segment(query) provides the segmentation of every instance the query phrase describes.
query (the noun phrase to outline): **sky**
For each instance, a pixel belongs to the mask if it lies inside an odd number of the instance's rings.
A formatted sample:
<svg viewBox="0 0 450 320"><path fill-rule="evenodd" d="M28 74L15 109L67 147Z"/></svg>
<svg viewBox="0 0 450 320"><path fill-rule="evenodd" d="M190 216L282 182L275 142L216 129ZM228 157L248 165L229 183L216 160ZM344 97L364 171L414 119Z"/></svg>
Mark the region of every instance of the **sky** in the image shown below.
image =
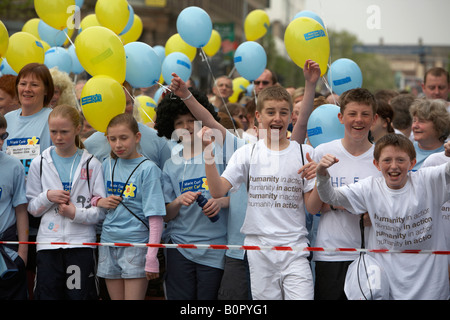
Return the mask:
<svg viewBox="0 0 450 320"><path fill-rule="evenodd" d="M431 45L450 46L450 0L305 0L305 9L316 12L324 22L327 28L331 28L337 31L346 30L356 35L362 44L379 44L382 37L384 45L417 45L421 37L423 45Z"/></svg>

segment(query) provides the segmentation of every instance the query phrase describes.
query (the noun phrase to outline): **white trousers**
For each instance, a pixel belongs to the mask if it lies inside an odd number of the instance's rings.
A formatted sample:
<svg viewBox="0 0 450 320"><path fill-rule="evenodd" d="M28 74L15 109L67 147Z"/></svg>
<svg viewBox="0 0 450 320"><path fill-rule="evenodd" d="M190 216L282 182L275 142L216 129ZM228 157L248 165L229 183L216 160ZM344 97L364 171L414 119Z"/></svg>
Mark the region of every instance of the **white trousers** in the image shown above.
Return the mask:
<svg viewBox="0 0 450 320"><path fill-rule="evenodd" d="M254 300L312 300L314 297L314 287L311 269L308 259L309 252L295 251L259 250L248 250L247 254L249 265L252 296ZM265 246L269 244L261 243L257 237L247 236L245 240L245 245L254 246ZM300 246L297 244L291 246Z"/></svg>

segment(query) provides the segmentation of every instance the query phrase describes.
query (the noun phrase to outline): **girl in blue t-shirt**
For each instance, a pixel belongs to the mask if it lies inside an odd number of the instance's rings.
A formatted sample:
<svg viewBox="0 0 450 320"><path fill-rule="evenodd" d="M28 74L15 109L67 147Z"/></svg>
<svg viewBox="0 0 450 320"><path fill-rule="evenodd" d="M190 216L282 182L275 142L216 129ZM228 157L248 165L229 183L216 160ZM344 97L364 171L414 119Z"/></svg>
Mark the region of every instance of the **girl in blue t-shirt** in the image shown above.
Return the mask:
<svg viewBox="0 0 450 320"><path fill-rule="evenodd" d="M206 96L195 90L191 90L187 95L180 98L171 93L166 95L158 105L155 126L159 135L180 142L173 149L171 159L166 161L163 170L163 187L167 213L165 219L167 226L162 237L166 243L185 244L227 244L227 220L229 201L228 197L217 199L211 197L206 179L202 139L197 139L197 134L201 126L184 102L190 99L195 99L205 108L204 112L209 112L218 120L214 107L209 102ZM179 248L165 250L166 263L165 286L167 300L186 300L217 299L224 268L224 250L186 249ZM204 196L208 201L202 208L195 202L200 195ZM223 160L218 166L223 169L225 164ZM210 219L216 217L220 218L213 223Z"/></svg>
<svg viewBox="0 0 450 320"><path fill-rule="evenodd" d="M97 206L108 209L102 228L101 239L102 243L147 243L160 244L163 225L163 217L165 213L165 206L161 183L161 171L156 164L138 153L138 147L141 137L138 124L131 114L124 113L114 117L108 125L106 133L111 149L111 155L103 162L103 166L106 192L107 196L96 201ZM127 246L100 246L99 251L99 257L98 276L104 278L111 299L116 300L129 299L133 300L144 299L149 280L159 277L159 262L157 258L158 247Z"/></svg>
<svg viewBox="0 0 450 320"><path fill-rule="evenodd" d="M103 180L101 163L86 151L79 136L81 129L80 113L70 105L60 105L53 109L48 118L48 124L51 138L54 146L48 148L31 162L26 188L28 201L28 212L35 217L41 218L37 235L37 254L36 258L37 270L34 298L39 300L58 299L62 300L69 299L77 300L98 299L97 295L95 275L95 246L86 246L82 243L93 243L96 239L95 225L104 218L104 210L91 206L91 198L104 196Z"/></svg>

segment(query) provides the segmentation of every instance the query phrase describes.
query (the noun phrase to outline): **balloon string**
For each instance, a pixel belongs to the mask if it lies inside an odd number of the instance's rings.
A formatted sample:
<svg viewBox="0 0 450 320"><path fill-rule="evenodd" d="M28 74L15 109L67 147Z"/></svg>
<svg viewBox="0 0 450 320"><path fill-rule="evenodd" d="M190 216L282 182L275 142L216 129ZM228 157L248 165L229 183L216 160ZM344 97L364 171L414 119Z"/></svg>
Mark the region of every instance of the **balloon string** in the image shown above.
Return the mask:
<svg viewBox="0 0 450 320"><path fill-rule="evenodd" d="M164 85L157 81L156 80L156 84L157 84L162 88L165 90L167 90L171 92L172 92L170 88Z"/></svg>
<svg viewBox="0 0 450 320"><path fill-rule="evenodd" d="M228 76L230 79L232 76L232 75L236 69L235 65L234 65Z"/></svg>
<svg viewBox="0 0 450 320"><path fill-rule="evenodd" d="M335 105L339 106L339 104L334 95L331 87L325 77L326 76L322 76L321 79L322 81L330 92L335 104Z"/></svg>
<svg viewBox="0 0 450 320"><path fill-rule="evenodd" d="M216 87L223 104L233 125L234 131L239 136L237 137L242 138L236 127L230 112L228 108L227 104L224 99L221 95L218 87L216 82L216 78L215 78L210 65L207 57L203 49L203 47L201 47L200 54L202 58L202 61L205 61L208 67L210 73L213 79L214 86Z"/></svg>
<svg viewBox="0 0 450 320"><path fill-rule="evenodd" d="M150 116L149 116L141 105L139 101L138 102L138 108L144 112L154 125L154 122ZM135 97L127 90L125 86L122 86L125 91L126 91L133 101L133 105L135 105L136 101Z"/></svg>
<svg viewBox="0 0 450 320"><path fill-rule="evenodd" d="M63 30L64 33L71 44L75 49L75 46L71 39L65 30Z"/></svg>

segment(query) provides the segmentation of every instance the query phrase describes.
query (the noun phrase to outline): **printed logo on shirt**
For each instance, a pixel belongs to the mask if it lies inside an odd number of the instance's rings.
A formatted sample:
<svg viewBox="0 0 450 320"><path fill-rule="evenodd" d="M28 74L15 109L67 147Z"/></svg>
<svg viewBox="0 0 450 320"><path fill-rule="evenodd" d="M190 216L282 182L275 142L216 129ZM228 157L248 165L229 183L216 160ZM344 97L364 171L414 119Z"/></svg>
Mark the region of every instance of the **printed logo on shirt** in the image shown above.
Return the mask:
<svg viewBox="0 0 450 320"><path fill-rule="evenodd" d="M124 190L123 195L124 198L136 198L136 193L137 195L138 190L137 186L132 183L129 183L125 188L125 184L121 182L114 182L113 186L112 184L111 186L111 181L107 181L107 193L113 195L120 196L122 192L122 190Z"/></svg>
<svg viewBox="0 0 450 320"><path fill-rule="evenodd" d="M81 168L80 179L83 180L87 180L87 169L85 168ZM89 179L93 178L92 177L92 175L93 169L90 169L89 172Z"/></svg>
<svg viewBox="0 0 450 320"><path fill-rule="evenodd" d="M32 160L40 154L40 138L35 136L31 137L17 138L7 140L7 144L6 151L7 154L13 156L21 161L25 169L25 174L27 175Z"/></svg>
<svg viewBox="0 0 450 320"><path fill-rule="evenodd" d="M62 182L64 192L65 191L71 192L71 183L67 182Z"/></svg>
<svg viewBox="0 0 450 320"><path fill-rule="evenodd" d="M206 177L199 177L201 178L196 178L188 180L182 181L180 183L180 189L181 193L184 193L190 191L194 192L203 191L209 191L209 188Z"/></svg>

